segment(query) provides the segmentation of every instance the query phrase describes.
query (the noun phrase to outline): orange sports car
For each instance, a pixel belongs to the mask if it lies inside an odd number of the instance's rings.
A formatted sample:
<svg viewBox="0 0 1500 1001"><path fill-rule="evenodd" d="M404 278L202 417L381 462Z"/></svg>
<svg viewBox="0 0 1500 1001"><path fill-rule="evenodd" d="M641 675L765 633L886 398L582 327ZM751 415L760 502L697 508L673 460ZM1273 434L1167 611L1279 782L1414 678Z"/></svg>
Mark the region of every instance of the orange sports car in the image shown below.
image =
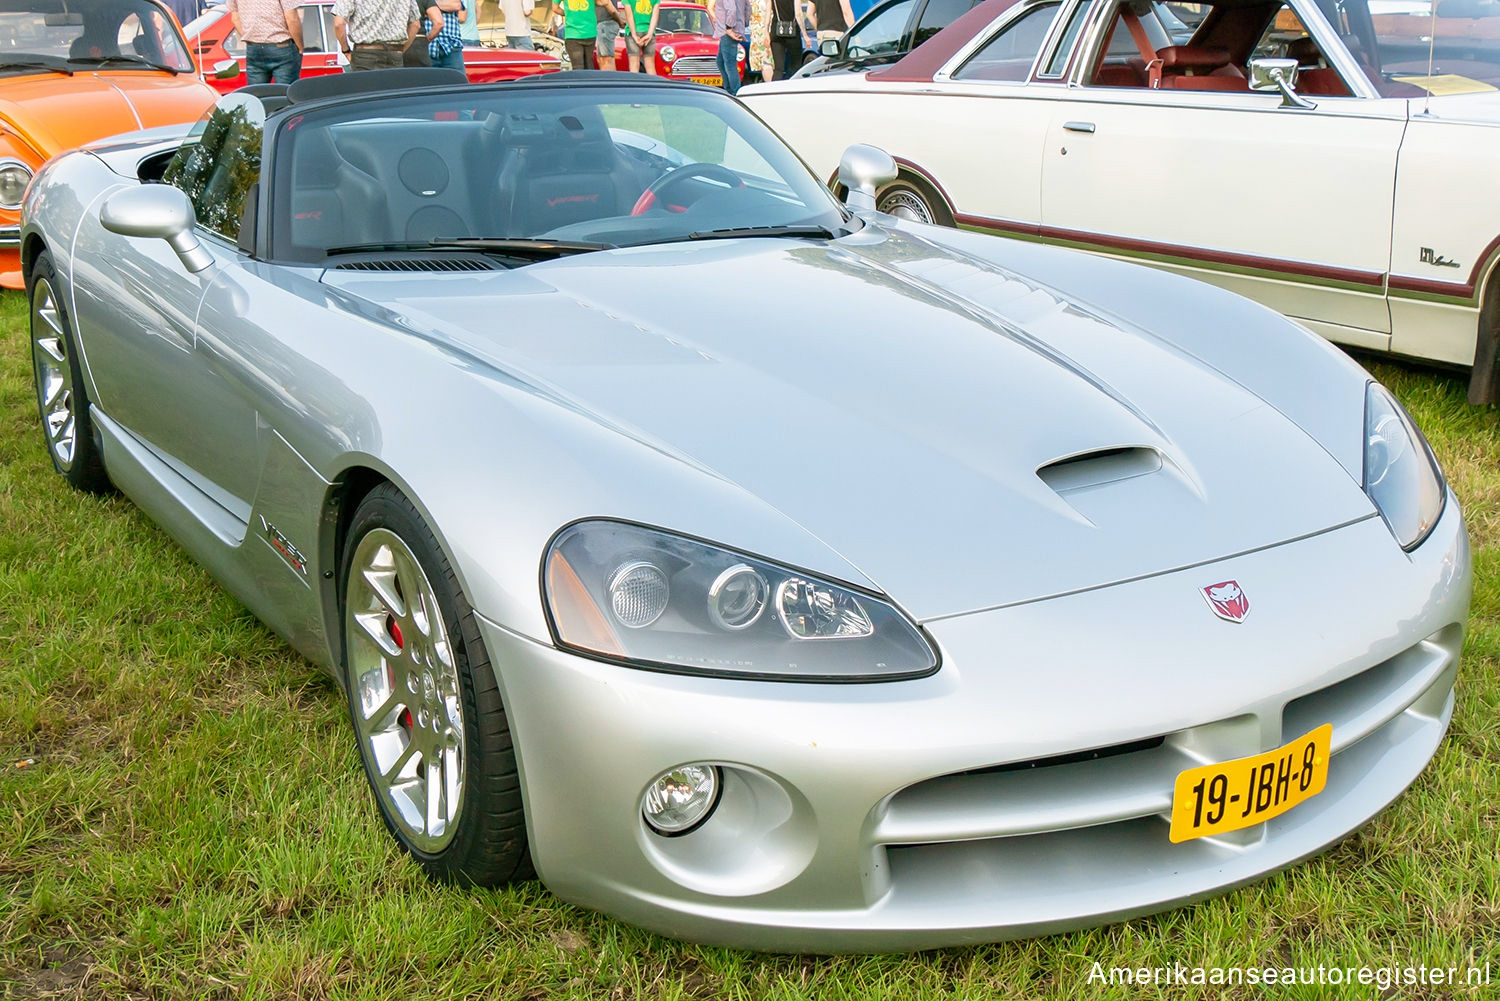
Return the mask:
<svg viewBox="0 0 1500 1001"><path fill-rule="evenodd" d="M157 0L0 0L0 287L22 288L18 249L21 198L34 172L51 156L90 141L123 132L197 120L218 95L197 77L197 70L175 19Z"/></svg>

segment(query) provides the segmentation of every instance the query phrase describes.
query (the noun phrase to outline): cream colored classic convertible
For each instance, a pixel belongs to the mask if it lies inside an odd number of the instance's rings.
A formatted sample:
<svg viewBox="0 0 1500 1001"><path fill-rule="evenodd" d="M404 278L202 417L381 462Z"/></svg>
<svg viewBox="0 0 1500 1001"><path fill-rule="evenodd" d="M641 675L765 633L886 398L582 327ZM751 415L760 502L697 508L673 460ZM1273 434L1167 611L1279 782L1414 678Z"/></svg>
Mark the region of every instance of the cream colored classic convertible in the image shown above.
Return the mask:
<svg viewBox="0 0 1500 1001"><path fill-rule="evenodd" d="M849 142L873 142L896 157L902 173L878 193L879 208L898 215L1145 261L1252 296L1337 342L1474 369L1470 400L1500 402L1500 281L1496 280L1500 241L1500 4L1492 0L1440 0L1435 4L1371 0L1224 0L1195 4L1076 0L987 0L897 63L868 73L817 77L747 88L741 96L827 179Z"/></svg>

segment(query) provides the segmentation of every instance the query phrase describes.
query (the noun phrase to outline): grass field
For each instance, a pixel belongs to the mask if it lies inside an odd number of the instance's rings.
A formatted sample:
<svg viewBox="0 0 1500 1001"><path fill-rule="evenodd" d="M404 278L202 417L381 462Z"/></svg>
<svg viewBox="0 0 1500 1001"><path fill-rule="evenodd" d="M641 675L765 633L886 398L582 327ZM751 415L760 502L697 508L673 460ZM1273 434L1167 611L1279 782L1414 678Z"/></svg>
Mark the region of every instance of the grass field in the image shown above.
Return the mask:
<svg viewBox="0 0 1500 1001"><path fill-rule="evenodd" d="M359 769L341 697L331 683L261 626L122 497L99 499L70 492L50 469L37 426L22 296L4 292L0 304L0 998L816 998L820 999L1262 997L1259 988L1105 987L1088 981L1094 966L1485 966L1500 984L1500 440L1497 412L1468 408L1458 376L1376 365L1427 430L1468 513L1475 550L1476 591L1454 722L1435 760L1415 786L1375 822L1325 856L1238 892L1155 917L1042 940L904 956L816 958L771 957L679 944L559 902L535 882L503 891L462 891L429 885L399 854L379 822ZM1486 996L1482 989L1413 986L1394 989L1299 987L1271 995L1294 998Z"/></svg>

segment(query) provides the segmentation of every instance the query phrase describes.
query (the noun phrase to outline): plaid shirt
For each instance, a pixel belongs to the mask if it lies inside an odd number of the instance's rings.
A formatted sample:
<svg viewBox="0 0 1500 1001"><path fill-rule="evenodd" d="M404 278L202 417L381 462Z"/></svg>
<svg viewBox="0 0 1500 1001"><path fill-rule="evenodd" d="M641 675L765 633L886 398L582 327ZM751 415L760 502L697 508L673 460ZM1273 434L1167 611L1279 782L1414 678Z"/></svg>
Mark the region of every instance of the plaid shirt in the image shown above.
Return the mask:
<svg viewBox="0 0 1500 1001"><path fill-rule="evenodd" d="M443 27L432 39L429 45L429 54L431 58L436 59L445 54L463 47L463 39L457 11L443 11ZM424 35L431 31L432 23L431 19L425 15L425 11L431 7L430 3L424 10L424 15L421 22L421 30Z"/></svg>

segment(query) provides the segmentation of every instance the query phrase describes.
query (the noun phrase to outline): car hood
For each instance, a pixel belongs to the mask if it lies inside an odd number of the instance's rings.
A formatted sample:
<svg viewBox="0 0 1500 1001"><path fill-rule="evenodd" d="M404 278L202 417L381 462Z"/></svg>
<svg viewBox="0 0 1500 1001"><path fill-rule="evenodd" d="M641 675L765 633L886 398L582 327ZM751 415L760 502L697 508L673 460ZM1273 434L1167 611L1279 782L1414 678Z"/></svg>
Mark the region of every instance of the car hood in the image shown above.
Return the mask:
<svg viewBox="0 0 1500 1001"><path fill-rule="evenodd" d="M1423 112L1435 119L1493 126L1500 126L1500 92L1491 89L1480 92L1414 99L1411 103L1413 112Z"/></svg>
<svg viewBox="0 0 1500 1001"><path fill-rule="evenodd" d="M0 118L10 121L35 147L49 155L104 137L145 128L197 120L219 95L194 76L135 70L115 72L78 72L70 77L52 74L0 79Z"/></svg>
<svg viewBox="0 0 1500 1001"><path fill-rule="evenodd" d="M323 281L401 314L400 324L564 398L603 422L740 486L800 524L922 620L1010 604L1202 563L1303 537L1371 516L1373 509L1357 483L1317 442L1257 396L1152 335L995 267L909 236L871 228L830 245L767 238L594 253L495 274L403 277L329 270ZM732 525L717 541L736 545ZM605 496L596 513L611 515Z"/></svg>

